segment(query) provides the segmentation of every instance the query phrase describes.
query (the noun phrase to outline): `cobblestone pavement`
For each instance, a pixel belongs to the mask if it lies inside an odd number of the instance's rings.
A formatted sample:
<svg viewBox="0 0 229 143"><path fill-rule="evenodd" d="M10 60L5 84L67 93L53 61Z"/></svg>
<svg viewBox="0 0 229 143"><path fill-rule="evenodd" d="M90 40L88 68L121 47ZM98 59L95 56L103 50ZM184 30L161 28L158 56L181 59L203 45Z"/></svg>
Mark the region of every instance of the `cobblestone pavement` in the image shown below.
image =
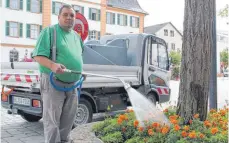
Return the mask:
<svg viewBox="0 0 229 143"><path fill-rule="evenodd" d="M1 107L1 143L44 143L43 131L43 127L42 120L38 121L40 122L32 123L28 122L23 119L18 115L11 115L7 114L7 110Z"/></svg>

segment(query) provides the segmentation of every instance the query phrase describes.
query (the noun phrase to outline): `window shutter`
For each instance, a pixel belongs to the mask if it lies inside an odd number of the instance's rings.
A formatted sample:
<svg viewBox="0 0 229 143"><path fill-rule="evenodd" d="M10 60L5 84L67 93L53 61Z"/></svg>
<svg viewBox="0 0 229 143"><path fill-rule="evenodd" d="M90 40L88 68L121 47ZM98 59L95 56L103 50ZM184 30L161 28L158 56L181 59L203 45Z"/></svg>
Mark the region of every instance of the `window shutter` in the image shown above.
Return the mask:
<svg viewBox="0 0 229 143"><path fill-rule="evenodd" d="M9 23L10 22L6 21L5 29L6 27L5 31L6 30L5 32L7 37L8 35L9 37Z"/></svg>
<svg viewBox="0 0 229 143"><path fill-rule="evenodd" d="M130 16L130 25L132 28L132 16Z"/></svg>
<svg viewBox="0 0 229 143"><path fill-rule="evenodd" d="M23 23L19 23L20 27L20 37L23 37Z"/></svg>
<svg viewBox="0 0 229 143"><path fill-rule="evenodd" d="M84 15L84 7L82 7L82 15Z"/></svg>
<svg viewBox="0 0 229 143"><path fill-rule="evenodd" d="M120 14L117 15L118 18L116 19L118 19L117 24L120 25Z"/></svg>
<svg viewBox="0 0 229 143"><path fill-rule="evenodd" d="M100 40L100 31L96 33L98 33L97 41L98 40Z"/></svg>
<svg viewBox="0 0 229 143"><path fill-rule="evenodd" d="M23 10L23 0L20 0L20 9Z"/></svg>
<svg viewBox="0 0 229 143"><path fill-rule="evenodd" d="M139 18L137 18L137 28L139 28L140 22Z"/></svg>
<svg viewBox="0 0 229 143"><path fill-rule="evenodd" d="M6 7L9 8L9 4L10 0L6 0Z"/></svg>
<svg viewBox="0 0 229 143"><path fill-rule="evenodd" d="M100 21L101 13L100 9L99 11L98 9L98 21Z"/></svg>
<svg viewBox="0 0 229 143"><path fill-rule="evenodd" d="M27 24L26 27L26 34L27 32L26 37L29 38L30 38L30 24Z"/></svg>
<svg viewBox="0 0 229 143"><path fill-rule="evenodd" d="M55 2L53 0L52 5L52 13L55 14Z"/></svg>
<svg viewBox="0 0 229 143"><path fill-rule="evenodd" d="M113 13L113 23L114 25L116 23L115 18L116 20L115 16L115 13Z"/></svg>
<svg viewBox="0 0 229 143"><path fill-rule="evenodd" d="M89 19L92 19L91 10L91 8L89 8Z"/></svg>
<svg viewBox="0 0 229 143"><path fill-rule="evenodd" d="M128 22L127 19L128 21L126 14L125 16L125 26L129 25L128 24Z"/></svg>
<svg viewBox="0 0 229 143"><path fill-rule="evenodd" d="M42 0L40 0L40 13L42 13Z"/></svg>
<svg viewBox="0 0 229 143"><path fill-rule="evenodd" d="M27 0L27 11L31 11L30 10L31 5L30 0Z"/></svg>
<svg viewBox="0 0 229 143"><path fill-rule="evenodd" d="M40 33L42 30L42 25L40 25Z"/></svg>

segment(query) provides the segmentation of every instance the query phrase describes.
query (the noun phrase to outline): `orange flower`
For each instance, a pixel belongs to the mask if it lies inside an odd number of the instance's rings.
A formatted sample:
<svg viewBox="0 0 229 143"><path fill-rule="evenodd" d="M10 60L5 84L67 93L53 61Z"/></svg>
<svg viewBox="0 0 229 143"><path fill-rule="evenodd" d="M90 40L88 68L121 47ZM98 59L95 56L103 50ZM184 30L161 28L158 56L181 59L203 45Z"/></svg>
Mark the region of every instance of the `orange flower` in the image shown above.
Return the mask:
<svg viewBox="0 0 229 143"><path fill-rule="evenodd" d="M188 133L184 131L183 130L181 134L183 138L184 137L187 137L188 135Z"/></svg>
<svg viewBox="0 0 229 143"><path fill-rule="evenodd" d="M176 120L171 120L171 123L175 125L176 124L179 122Z"/></svg>
<svg viewBox="0 0 229 143"><path fill-rule="evenodd" d="M215 114L214 112L213 117L216 118L220 117L220 114L216 113Z"/></svg>
<svg viewBox="0 0 229 143"><path fill-rule="evenodd" d="M126 115L121 115L118 117L122 120L127 120L128 119Z"/></svg>
<svg viewBox="0 0 229 143"><path fill-rule="evenodd" d="M176 131L180 130L180 126L179 125L175 125L174 127Z"/></svg>
<svg viewBox="0 0 229 143"><path fill-rule="evenodd" d="M141 132L145 129L142 127L140 127L138 128L139 132Z"/></svg>
<svg viewBox="0 0 229 143"><path fill-rule="evenodd" d="M218 132L218 128L212 128L211 131L212 134L216 134Z"/></svg>
<svg viewBox="0 0 229 143"><path fill-rule="evenodd" d="M217 125L218 124L214 122L213 121L212 126L216 127Z"/></svg>
<svg viewBox="0 0 229 143"><path fill-rule="evenodd" d="M156 128L161 126L160 125L160 124L156 122L154 122L153 124L152 122L152 127Z"/></svg>
<svg viewBox="0 0 229 143"><path fill-rule="evenodd" d="M211 127L211 123L207 120L206 121L205 119L204 124L206 127Z"/></svg>
<svg viewBox="0 0 229 143"><path fill-rule="evenodd" d="M196 138L196 134L193 130L193 132L189 133L189 137L192 138Z"/></svg>
<svg viewBox="0 0 229 143"><path fill-rule="evenodd" d="M185 126L182 128L186 131L190 130L189 129L189 126Z"/></svg>
<svg viewBox="0 0 229 143"><path fill-rule="evenodd" d="M219 123L222 127L224 124L224 122L223 121L219 121Z"/></svg>
<svg viewBox="0 0 229 143"><path fill-rule="evenodd" d="M169 128L167 127L163 127L161 131L162 134L167 134L169 132Z"/></svg>
<svg viewBox="0 0 229 143"><path fill-rule="evenodd" d="M148 135L153 135L153 130L151 129L148 130Z"/></svg>
<svg viewBox="0 0 229 143"><path fill-rule="evenodd" d="M226 114L226 111L224 110L220 110L220 114L223 116L227 115Z"/></svg>
<svg viewBox="0 0 229 143"><path fill-rule="evenodd" d="M135 120L134 123L134 127L137 127L139 125L139 121L137 120Z"/></svg>
<svg viewBox="0 0 229 143"><path fill-rule="evenodd" d="M202 140L205 136L205 135L201 133L199 136Z"/></svg>
<svg viewBox="0 0 229 143"><path fill-rule="evenodd" d="M172 120L176 120L178 117L178 115L173 115L175 116L169 116L169 120L171 121Z"/></svg>
<svg viewBox="0 0 229 143"><path fill-rule="evenodd" d="M211 109L210 112L211 113L215 113L217 111L215 109Z"/></svg>
<svg viewBox="0 0 229 143"><path fill-rule="evenodd" d="M118 121L117 121L119 125L122 124L122 119L118 119Z"/></svg>
<svg viewBox="0 0 229 143"><path fill-rule="evenodd" d="M199 118L199 114L195 114L194 117L195 119Z"/></svg>
<svg viewBox="0 0 229 143"><path fill-rule="evenodd" d="M192 120L189 120L189 123L192 124Z"/></svg>
<svg viewBox="0 0 229 143"><path fill-rule="evenodd" d="M163 110L164 113L167 113L168 111L168 109Z"/></svg>

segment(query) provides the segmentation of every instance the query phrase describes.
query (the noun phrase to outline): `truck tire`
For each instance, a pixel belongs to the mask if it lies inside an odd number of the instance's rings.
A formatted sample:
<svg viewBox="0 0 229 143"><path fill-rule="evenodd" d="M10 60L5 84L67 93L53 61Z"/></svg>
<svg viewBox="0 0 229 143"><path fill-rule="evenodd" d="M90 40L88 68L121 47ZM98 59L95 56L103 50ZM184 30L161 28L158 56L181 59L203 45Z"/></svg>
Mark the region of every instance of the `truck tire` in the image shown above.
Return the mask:
<svg viewBox="0 0 229 143"><path fill-rule="evenodd" d="M81 98L79 102L79 105L77 109L76 118L73 124L73 127L74 129L77 125L82 124L90 123L92 121L93 113L92 107L91 103L87 100L83 98Z"/></svg>
<svg viewBox="0 0 229 143"><path fill-rule="evenodd" d="M156 94L154 93L149 93L147 97L156 107L157 100L156 99Z"/></svg>
<svg viewBox="0 0 229 143"><path fill-rule="evenodd" d="M29 114L25 113L22 113L20 114L23 119L29 122L38 122L42 117Z"/></svg>

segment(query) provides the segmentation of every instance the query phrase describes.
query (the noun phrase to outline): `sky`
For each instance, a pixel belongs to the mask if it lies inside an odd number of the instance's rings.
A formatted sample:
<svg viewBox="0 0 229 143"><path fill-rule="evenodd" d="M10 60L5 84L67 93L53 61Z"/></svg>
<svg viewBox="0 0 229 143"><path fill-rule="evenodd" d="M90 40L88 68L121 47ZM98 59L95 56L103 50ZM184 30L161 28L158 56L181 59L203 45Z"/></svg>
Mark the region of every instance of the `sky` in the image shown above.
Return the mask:
<svg viewBox="0 0 229 143"><path fill-rule="evenodd" d="M142 8L143 9L150 14L145 17L145 26L148 26L162 23L167 22L172 22L177 29L182 31L183 30L183 26L184 6L184 1L186 0L138 0L139 3ZM229 22L229 20L225 18L221 18L217 16L217 22L216 27L217 25L217 30L227 30L229 29L229 25L226 25L227 21ZM218 12L220 8L221 9L224 8L227 3L229 4L229 0L216 0L216 9Z"/></svg>

